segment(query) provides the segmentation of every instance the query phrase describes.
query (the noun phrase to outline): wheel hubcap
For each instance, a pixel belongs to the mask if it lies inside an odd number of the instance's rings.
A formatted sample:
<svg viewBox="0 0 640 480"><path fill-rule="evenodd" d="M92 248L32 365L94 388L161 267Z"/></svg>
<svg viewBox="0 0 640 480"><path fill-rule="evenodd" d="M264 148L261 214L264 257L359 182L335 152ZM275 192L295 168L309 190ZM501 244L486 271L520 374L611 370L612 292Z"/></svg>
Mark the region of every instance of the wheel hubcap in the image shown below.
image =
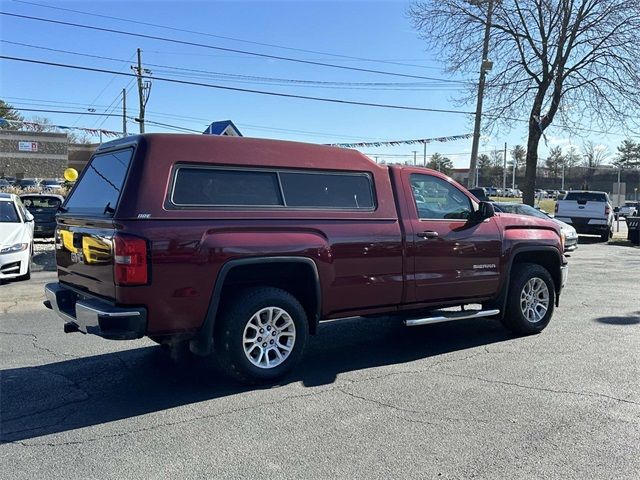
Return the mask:
<svg viewBox="0 0 640 480"><path fill-rule="evenodd" d="M546 314L549 307L550 296L548 288L545 282L537 276L528 280L524 286L520 298L520 305L523 316L531 323L536 323L542 320Z"/></svg>
<svg viewBox="0 0 640 480"><path fill-rule="evenodd" d="M296 335L295 325L292 318L285 310L278 307L266 307L255 313L250 319L245 327L243 335L243 346L245 354L251 363L257 367L267 369L276 367L285 361L290 355L295 343Z"/></svg>

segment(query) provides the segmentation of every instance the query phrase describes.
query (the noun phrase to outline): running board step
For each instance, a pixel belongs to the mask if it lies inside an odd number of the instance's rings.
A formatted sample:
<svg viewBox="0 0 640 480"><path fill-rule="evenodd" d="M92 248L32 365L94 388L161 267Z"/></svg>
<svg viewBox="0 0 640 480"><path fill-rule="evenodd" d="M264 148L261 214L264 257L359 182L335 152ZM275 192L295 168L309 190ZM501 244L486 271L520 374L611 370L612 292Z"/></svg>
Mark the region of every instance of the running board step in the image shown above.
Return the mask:
<svg viewBox="0 0 640 480"><path fill-rule="evenodd" d="M499 314L501 310L495 309L490 310L461 311L449 312L442 311L440 315L416 319L408 319L404 321L406 326L415 326L453 321L467 319L472 319L495 316Z"/></svg>

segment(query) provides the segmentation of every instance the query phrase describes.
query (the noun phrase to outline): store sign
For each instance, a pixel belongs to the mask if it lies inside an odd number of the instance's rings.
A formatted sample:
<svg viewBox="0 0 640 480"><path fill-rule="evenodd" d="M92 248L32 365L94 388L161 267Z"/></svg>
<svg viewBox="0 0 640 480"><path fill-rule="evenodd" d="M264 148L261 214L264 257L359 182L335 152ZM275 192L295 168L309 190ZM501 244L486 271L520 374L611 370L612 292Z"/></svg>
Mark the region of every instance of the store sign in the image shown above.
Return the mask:
<svg viewBox="0 0 640 480"><path fill-rule="evenodd" d="M38 150L38 143L36 142L27 142L22 141L18 142L18 147L19 151L24 152L37 152Z"/></svg>

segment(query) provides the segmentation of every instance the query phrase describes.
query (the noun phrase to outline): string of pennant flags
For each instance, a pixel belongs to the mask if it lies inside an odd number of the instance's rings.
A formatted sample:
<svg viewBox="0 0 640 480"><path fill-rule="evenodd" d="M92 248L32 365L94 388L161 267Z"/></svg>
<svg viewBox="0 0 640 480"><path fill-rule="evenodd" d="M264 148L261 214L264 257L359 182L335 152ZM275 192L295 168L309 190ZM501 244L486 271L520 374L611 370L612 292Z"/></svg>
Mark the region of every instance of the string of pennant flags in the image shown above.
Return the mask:
<svg viewBox="0 0 640 480"><path fill-rule="evenodd" d="M77 130L89 133L90 134L96 136L102 135L108 137L121 137L125 135L121 132L118 132L110 130L68 126L48 124L21 120L11 120L0 117L0 127L7 125L20 125L31 131L42 131L42 128L62 130L62 131L69 130Z"/></svg>
<svg viewBox="0 0 640 480"><path fill-rule="evenodd" d="M436 142L440 142L442 143L471 138L474 135L470 133L468 134L440 137L422 139L400 140L372 142L342 143L329 144L332 146L347 148L372 147L393 146L412 144L427 144Z"/></svg>

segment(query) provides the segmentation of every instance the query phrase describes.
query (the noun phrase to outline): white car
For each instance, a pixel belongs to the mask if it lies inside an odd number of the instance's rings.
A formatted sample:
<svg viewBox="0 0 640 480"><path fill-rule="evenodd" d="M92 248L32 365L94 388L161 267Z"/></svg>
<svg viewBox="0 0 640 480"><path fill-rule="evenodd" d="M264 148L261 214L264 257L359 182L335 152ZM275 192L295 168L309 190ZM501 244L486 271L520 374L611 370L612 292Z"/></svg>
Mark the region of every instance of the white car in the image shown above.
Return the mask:
<svg viewBox="0 0 640 480"><path fill-rule="evenodd" d="M560 226L561 232L565 236L564 249L565 252L575 251L578 247L578 234L573 226L570 225L555 218L551 217L544 211L525 204L513 203L496 203L493 204L496 211L500 212L517 214L552 220Z"/></svg>
<svg viewBox="0 0 640 480"><path fill-rule="evenodd" d="M30 269L31 257L33 252L34 218L26 209L16 194L0 193L0 281L8 279L22 279L26 280L30 278Z"/></svg>

